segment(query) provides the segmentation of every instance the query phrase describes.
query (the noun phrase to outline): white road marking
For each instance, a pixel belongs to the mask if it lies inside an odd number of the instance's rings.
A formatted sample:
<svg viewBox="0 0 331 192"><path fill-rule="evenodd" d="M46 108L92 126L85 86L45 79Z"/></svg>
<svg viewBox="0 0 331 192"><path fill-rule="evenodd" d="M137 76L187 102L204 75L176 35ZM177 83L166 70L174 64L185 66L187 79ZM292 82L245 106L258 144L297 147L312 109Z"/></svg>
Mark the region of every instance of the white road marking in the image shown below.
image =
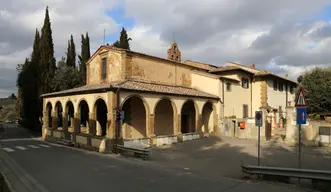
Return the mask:
<svg viewBox="0 0 331 192"><path fill-rule="evenodd" d="M33 145L28 145L28 147L33 148L40 148L40 147Z"/></svg>
<svg viewBox="0 0 331 192"><path fill-rule="evenodd" d="M26 150L27 148L21 146L17 146L15 147L21 150Z"/></svg>
<svg viewBox="0 0 331 192"><path fill-rule="evenodd" d="M50 146L42 144L39 144L39 146L46 147L46 148L50 148Z"/></svg>
<svg viewBox="0 0 331 192"><path fill-rule="evenodd" d="M14 150L10 148L1 148L7 152L14 152Z"/></svg>
<svg viewBox="0 0 331 192"><path fill-rule="evenodd" d="M39 139L37 138L19 138L15 139L4 139L0 141L2 142L6 142L15 141L19 141L32 140Z"/></svg>

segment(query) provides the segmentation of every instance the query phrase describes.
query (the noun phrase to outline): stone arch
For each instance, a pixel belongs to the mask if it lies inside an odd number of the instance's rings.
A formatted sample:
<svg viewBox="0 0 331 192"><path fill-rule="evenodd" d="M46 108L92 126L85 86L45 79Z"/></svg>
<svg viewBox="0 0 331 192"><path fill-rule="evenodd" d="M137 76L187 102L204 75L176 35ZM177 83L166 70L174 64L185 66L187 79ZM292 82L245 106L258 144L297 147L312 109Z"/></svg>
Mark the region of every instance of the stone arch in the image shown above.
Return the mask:
<svg viewBox="0 0 331 192"><path fill-rule="evenodd" d="M56 101L55 106L55 113L56 123L56 127L62 127L63 125L62 119L63 115L61 114L63 114L63 110L62 103L60 101Z"/></svg>
<svg viewBox="0 0 331 192"><path fill-rule="evenodd" d="M197 121L199 113L199 110L197 105L195 101L191 99L187 99L183 104L181 110L181 132L184 133L197 132Z"/></svg>
<svg viewBox="0 0 331 192"><path fill-rule="evenodd" d="M171 135L175 134L175 129L176 125L175 122L177 114L177 111L175 103L169 98L167 97L161 97L156 103L154 107L154 132L156 136L165 135Z"/></svg>
<svg viewBox="0 0 331 192"><path fill-rule="evenodd" d="M66 103L65 108L65 115L67 116L68 130L69 132L73 132L74 120L74 116L75 110L73 102L70 100L69 99Z"/></svg>
<svg viewBox="0 0 331 192"><path fill-rule="evenodd" d="M46 107L46 116L49 118L46 120L49 120L45 123L47 123L47 127L52 127L52 112L53 108L51 102L47 102Z"/></svg>
<svg viewBox="0 0 331 192"><path fill-rule="evenodd" d="M98 97L100 98L97 98L94 104L93 110L95 115L96 123L96 135L99 136L106 136L107 133L108 121L107 115L108 111L107 103L105 101L102 97Z"/></svg>
<svg viewBox="0 0 331 192"><path fill-rule="evenodd" d="M123 124L122 129L123 133L122 134L124 138L136 139L145 137L152 133L149 132L149 126L148 122L150 114L150 110L149 106L147 102L144 98L139 95L135 94L133 94L124 99L124 100L121 104L121 108L125 113L125 117L123 121Z"/></svg>
<svg viewBox="0 0 331 192"><path fill-rule="evenodd" d="M214 116L216 108L212 101L206 101L202 109L201 116L202 114L202 131L206 133L209 133L214 130L213 129L215 121Z"/></svg>
<svg viewBox="0 0 331 192"><path fill-rule="evenodd" d="M78 112L80 116L80 123L79 121L80 132L90 133L89 132L89 124L88 126L89 118L89 106L86 100L85 99L81 99L78 104Z"/></svg>

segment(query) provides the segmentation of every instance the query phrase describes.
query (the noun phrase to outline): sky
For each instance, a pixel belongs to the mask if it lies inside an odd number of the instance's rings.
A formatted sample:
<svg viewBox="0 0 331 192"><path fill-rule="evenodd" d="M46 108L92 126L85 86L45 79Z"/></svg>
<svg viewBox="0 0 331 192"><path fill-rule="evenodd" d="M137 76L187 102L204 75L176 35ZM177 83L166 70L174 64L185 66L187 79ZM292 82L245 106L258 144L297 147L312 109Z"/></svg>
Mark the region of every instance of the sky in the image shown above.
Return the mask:
<svg viewBox="0 0 331 192"><path fill-rule="evenodd" d="M46 6L49 6L55 51L55 55L58 61L65 54L67 42L71 34L74 36L77 52L80 53L80 35L88 31L90 37L92 54L104 41L104 30L106 35L105 42L111 44L118 38L121 27L125 27L131 39L131 50L141 52L165 58L167 50L175 38L181 51L183 60L192 60L219 66L231 61L248 65L252 63L258 68L265 69L280 75L288 74L290 79L294 80L304 71L316 67L326 67L331 65L331 0L280 0L276 1L254 0L179 0L175 1L157 0L51 0L0 0L0 98L17 92L16 83L17 74L16 69L17 64L21 64L31 54L35 28L42 28Z"/></svg>

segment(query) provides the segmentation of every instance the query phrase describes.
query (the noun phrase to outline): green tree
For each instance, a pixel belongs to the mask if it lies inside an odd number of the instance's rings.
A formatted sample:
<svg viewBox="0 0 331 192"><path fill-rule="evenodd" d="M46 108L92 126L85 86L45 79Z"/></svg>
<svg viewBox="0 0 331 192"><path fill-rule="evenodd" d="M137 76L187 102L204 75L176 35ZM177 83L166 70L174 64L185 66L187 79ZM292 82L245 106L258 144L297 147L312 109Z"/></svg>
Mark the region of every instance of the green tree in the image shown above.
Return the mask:
<svg viewBox="0 0 331 192"><path fill-rule="evenodd" d="M41 78L39 66L40 62L40 35L37 29L36 31L33 48L30 61L27 57L23 65L19 65L17 69L18 71L17 85L20 91L20 103L17 103L17 105L22 105L22 107L17 106L16 109L20 108L21 117L27 122L26 126L31 129L40 130L40 125L39 118L41 114L40 110L42 105L41 106L40 92Z"/></svg>
<svg viewBox="0 0 331 192"><path fill-rule="evenodd" d="M66 63L68 67L74 67L75 69L76 65L76 57L75 44L73 38L72 34L68 42L67 53L66 51L67 58Z"/></svg>
<svg viewBox="0 0 331 192"><path fill-rule="evenodd" d="M313 113L324 112L329 112L331 108L331 91L330 87L331 81L331 68L315 68L315 69L308 71L305 72L300 79L301 81L299 85L303 87L306 100L308 105L307 108L307 112L310 113L315 112Z"/></svg>
<svg viewBox="0 0 331 192"><path fill-rule="evenodd" d="M129 41L133 40L132 39L128 37L127 31L126 31L124 27L122 27L122 29L120 33L120 37L119 40L115 41L113 44L114 47L130 50L130 46Z"/></svg>
<svg viewBox="0 0 331 192"><path fill-rule="evenodd" d="M77 87L81 85L80 82L80 77L77 69L66 65L66 60L63 56L62 58L58 63L57 69L56 70L55 75L52 82L52 89L55 91L61 91Z"/></svg>
<svg viewBox="0 0 331 192"><path fill-rule="evenodd" d="M86 84L86 63L90 57L90 45L88 33L86 31L86 36L84 37L83 33L81 36L81 53L82 54L78 55L79 61L79 65L80 69L79 69L81 81L81 84L84 85Z"/></svg>
<svg viewBox="0 0 331 192"><path fill-rule="evenodd" d="M47 5L45 15L44 24L41 31L40 47L40 60L39 64L41 72L41 93L48 93L52 91L51 87L51 83L55 73L56 67L56 61L54 55L54 46L53 42L51 24L49 14L48 7Z"/></svg>

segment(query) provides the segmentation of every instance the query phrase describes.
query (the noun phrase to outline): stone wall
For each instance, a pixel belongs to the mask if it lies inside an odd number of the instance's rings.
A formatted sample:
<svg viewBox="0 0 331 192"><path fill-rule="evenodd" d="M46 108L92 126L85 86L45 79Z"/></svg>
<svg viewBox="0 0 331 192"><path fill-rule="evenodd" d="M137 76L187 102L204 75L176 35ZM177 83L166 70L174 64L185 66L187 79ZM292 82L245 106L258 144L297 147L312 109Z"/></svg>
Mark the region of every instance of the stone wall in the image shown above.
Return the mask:
<svg viewBox="0 0 331 192"><path fill-rule="evenodd" d="M245 139L257 139L258 137L258 129L255 125L255 119L230 119L224 118L226 119L221 119L220 122L221 135L224 136L240 138ZM245 122L246 125L244 129L240 128L240 122Z"/></svg>
<svg viewBox="0 0 331 192"><path fill-rule="evenodd" d="M307 118L307 122L305 125L301 125L302 135L302 141L303 145L310 146L321 146L330 145L331 141L330 137L331 127L331 122L329 121L319 121L308 119ZM287 143L294 144L298 143L299 131L298 126L296 123L296 108L292 107L287 107L286 135L285 140Z"/></svg>

